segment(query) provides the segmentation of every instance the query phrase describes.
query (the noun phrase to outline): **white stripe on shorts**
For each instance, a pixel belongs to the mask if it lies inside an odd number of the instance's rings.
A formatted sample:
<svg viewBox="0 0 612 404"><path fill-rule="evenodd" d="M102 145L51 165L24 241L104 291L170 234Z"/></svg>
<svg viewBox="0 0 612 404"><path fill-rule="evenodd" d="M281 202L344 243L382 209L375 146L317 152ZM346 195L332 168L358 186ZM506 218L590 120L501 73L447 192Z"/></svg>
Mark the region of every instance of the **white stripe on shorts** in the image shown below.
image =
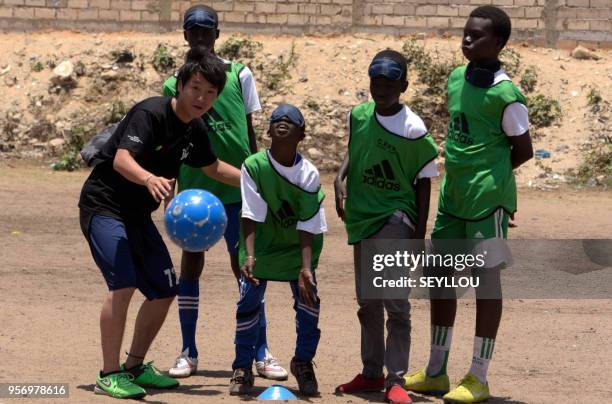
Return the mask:
<svg viewBox="0 0 612 404"><path fill-rule="evenodd" d="M243 323L238 322L236 327L236 331L243 331L253 327L253 326L258 324L259 320L260 320L258 315L251 320Z"/></svg>
<svg viewBox="0 0 612 404"><path fill-rule="evenodd" d="M298 303L298 308L310 315L315 317L319 317L319 310L318 310L315 308L304 305L306 304Z"/></svg>

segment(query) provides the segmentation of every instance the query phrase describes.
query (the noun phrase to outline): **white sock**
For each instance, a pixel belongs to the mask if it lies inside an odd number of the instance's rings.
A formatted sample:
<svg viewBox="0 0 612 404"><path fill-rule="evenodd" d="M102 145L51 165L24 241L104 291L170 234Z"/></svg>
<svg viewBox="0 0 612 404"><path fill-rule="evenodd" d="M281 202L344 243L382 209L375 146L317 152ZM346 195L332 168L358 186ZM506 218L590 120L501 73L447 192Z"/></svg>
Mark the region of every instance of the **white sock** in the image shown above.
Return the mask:
<svg viewBox="0 0 612 404"><path fill-rule="evenodd" d="M474 346L472 363L469 372L475 375L483 384L486 383L489 364L490 363L495 345L495 339L485 338L476 336L474 340Z"/></svg>
<svg viewBox="0 0 612 404"><path fill-rule="evenodd" d="M447 327L435 325L432 325L431 330L431 340L430 357L426 372L427 376L434 377L442 374L446 374L446 369L451 343L452 339L453 327Z"/></svg>

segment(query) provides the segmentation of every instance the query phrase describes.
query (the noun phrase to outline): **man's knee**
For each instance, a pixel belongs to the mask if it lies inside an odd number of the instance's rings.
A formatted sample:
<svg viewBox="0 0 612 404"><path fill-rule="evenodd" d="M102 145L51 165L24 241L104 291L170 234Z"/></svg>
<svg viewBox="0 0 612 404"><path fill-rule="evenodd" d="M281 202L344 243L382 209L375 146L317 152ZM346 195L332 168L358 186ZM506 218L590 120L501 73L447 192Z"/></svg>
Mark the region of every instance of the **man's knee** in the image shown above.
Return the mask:
<svg viewBox="0 0 612 404"><path fill-rule="evenodd" d="M115 302L129 302L131 299L136 289L135 287L126 287L120 289L110 290L107 296L108 300Z"/></svg>

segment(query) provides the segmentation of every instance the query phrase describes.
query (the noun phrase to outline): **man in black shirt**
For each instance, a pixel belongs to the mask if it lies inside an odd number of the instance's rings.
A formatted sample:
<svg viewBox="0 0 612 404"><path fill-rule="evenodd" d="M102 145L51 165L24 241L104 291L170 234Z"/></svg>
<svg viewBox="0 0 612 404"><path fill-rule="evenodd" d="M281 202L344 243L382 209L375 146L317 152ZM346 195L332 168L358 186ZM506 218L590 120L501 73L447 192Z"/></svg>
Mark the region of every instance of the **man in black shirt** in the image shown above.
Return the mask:
<svg viewBox="0 0 612 404"><path fill-rule="evenodd" d="M143 364L144 357L165 319L168 309L176 294L176 278L169 253L151 218L151 214L163 200L167 203L173 195L175 180L182 163L201 168L209 177L239 188L240 170L217 159L211 148L205 124L200 118L212 105L225 84L225 65L218 58L196 49L190 59L198 61L186 63L178 73L179 96L175 97L153 97L136 104L127 114L102 150L103 162L96 166L84 184L79 201L81 226L94 258L108 285L109 292L103 304L100 320L103 367L97 378L95 392L118 398L139 398L147 394L143 387L172 388L179 386L177 381L162 374L149 363ZM119 365L119 358L128 306L135 289L139 289L148 298L142 305L137 316L132 344L125 364Z"/></svg>

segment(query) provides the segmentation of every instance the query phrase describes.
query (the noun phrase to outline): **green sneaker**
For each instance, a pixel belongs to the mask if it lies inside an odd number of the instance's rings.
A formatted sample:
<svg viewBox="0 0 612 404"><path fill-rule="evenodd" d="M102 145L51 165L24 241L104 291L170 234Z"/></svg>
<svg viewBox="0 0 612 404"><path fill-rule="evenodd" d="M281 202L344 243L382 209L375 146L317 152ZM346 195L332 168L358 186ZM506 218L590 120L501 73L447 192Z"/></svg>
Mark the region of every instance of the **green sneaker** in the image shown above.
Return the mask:
<svg viewBox="0 0 612 404"><path fill-rule="evenodd" d="M94 389L95 394L107 395L115 398L126 399L136 399L144 397L146 395L146 391L141 387L134 383L134 376L127 372L118 372L120 373L115 373L102 377L99 372L96 381L96 385Z"/></svg>
<svg viewBox="0 0 612 404"><path fill-rule="evenodd" d="M139 386L157 389L172 389L179 386L179 382L175 379L168 376L162 373L151 364L154 362L149 362L128 371L130 373L134 376L134 383ZM124 364L121 369L125 369Z"/></svg>

